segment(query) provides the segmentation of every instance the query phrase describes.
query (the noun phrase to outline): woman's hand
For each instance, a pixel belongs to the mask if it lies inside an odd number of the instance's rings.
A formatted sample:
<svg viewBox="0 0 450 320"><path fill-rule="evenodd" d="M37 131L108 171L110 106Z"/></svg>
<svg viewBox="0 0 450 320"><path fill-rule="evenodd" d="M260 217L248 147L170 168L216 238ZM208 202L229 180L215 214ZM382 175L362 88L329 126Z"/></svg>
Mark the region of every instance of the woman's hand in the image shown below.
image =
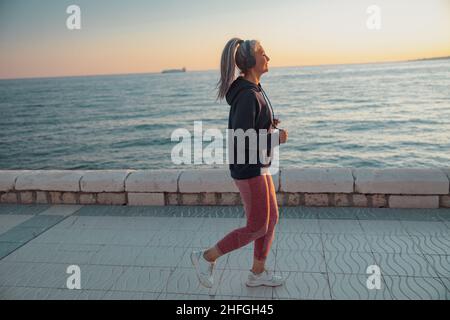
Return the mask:
<svg viewBox="0 0 450 320"><path fill-rule="evenodd" d="M275 127L276 127L282 122L278 119L274 119L274 123L273 123Z"/></svg>
<svg viewBox="0 0 450 320"><path fill-rule="evenodd" d="M288 139L288 134L287 130L283 129L279 129L279 138L280 136L279 140L280 144L286 143Z"/></svg>

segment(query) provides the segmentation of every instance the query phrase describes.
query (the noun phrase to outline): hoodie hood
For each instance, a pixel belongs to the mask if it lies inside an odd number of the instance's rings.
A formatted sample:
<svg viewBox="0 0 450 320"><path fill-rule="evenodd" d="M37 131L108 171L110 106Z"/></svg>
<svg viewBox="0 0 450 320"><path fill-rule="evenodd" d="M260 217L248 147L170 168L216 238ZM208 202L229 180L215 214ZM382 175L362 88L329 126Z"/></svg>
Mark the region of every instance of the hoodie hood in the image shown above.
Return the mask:
<svg viewBox="0 0 450 320"><path fill-rule="evenodd" d="M245 79L241 76L240 76L233 82L228 91L226 95L226 99L227 103L231 106L234 101L239 94L240 93L244 90L247 89L253 90L257 92L261 92L261 90L260 85L257 85Z"/></svg>

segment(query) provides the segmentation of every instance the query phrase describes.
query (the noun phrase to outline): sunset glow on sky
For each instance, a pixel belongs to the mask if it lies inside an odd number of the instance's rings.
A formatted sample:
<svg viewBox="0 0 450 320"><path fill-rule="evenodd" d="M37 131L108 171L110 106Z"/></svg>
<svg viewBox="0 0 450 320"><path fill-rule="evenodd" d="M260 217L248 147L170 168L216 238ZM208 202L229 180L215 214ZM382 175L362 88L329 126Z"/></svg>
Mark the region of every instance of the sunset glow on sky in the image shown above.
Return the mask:
<svg viewBox="0 0 450 320"><path fill-rule="evenodd" d="M157 72L163 69L185 67L189 70L218 69L221 51L228 40L233 37L260 40L271 60L270 66L292 66L393 61L445 56L450 56L450 0L328 0L294 0L272 1L267 0L229 1L174 0L156 1L132 0L128 1L84 0L74 1L56 0L29 1L25 0L0 0L0 78L11 78ZM81 8L81 30L68 30L66 26L66 8L74 3ZM370 5L377 5L381 10L381 30L369 30L366 25L369 15L366 11Z"/></svg>

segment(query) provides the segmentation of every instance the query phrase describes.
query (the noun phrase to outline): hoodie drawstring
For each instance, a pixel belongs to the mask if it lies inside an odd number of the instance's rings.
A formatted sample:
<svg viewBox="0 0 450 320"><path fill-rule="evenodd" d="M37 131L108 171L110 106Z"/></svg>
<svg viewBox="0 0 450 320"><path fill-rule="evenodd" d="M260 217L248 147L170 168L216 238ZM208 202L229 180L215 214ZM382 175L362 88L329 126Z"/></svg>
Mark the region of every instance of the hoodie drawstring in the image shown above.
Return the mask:
<svg viewBox="0 0 450 320"><path fill-rule="evenodd" d="M261 85L258 86L260 87L262 94L263 92L263 96L270 108L272 113L272 126L276 129L278 129L276 125L275 127L274 121L275 123L274 118L275 120L273 108L271 104L270 100L264 90Z"/></svg>

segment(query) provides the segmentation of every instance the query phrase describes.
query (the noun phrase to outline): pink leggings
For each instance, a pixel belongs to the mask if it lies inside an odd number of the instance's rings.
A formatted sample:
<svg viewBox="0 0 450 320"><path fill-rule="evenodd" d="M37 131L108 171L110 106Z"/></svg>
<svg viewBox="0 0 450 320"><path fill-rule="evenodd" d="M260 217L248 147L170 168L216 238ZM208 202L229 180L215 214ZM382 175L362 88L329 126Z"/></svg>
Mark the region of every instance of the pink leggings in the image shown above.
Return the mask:
<svg viewBox="0 0 450 320"><path fill-rule="evenodd" d="M278 221L278 208L273 180L271 175L267 174L248 179L234 181L238 188L243 202L247 220L246 226L232 231L216 244L216 247L222 255L242 247L255 240L254 249L254 258L260 261L265 261L270 250L274 235L275 227Z"/></svg>

